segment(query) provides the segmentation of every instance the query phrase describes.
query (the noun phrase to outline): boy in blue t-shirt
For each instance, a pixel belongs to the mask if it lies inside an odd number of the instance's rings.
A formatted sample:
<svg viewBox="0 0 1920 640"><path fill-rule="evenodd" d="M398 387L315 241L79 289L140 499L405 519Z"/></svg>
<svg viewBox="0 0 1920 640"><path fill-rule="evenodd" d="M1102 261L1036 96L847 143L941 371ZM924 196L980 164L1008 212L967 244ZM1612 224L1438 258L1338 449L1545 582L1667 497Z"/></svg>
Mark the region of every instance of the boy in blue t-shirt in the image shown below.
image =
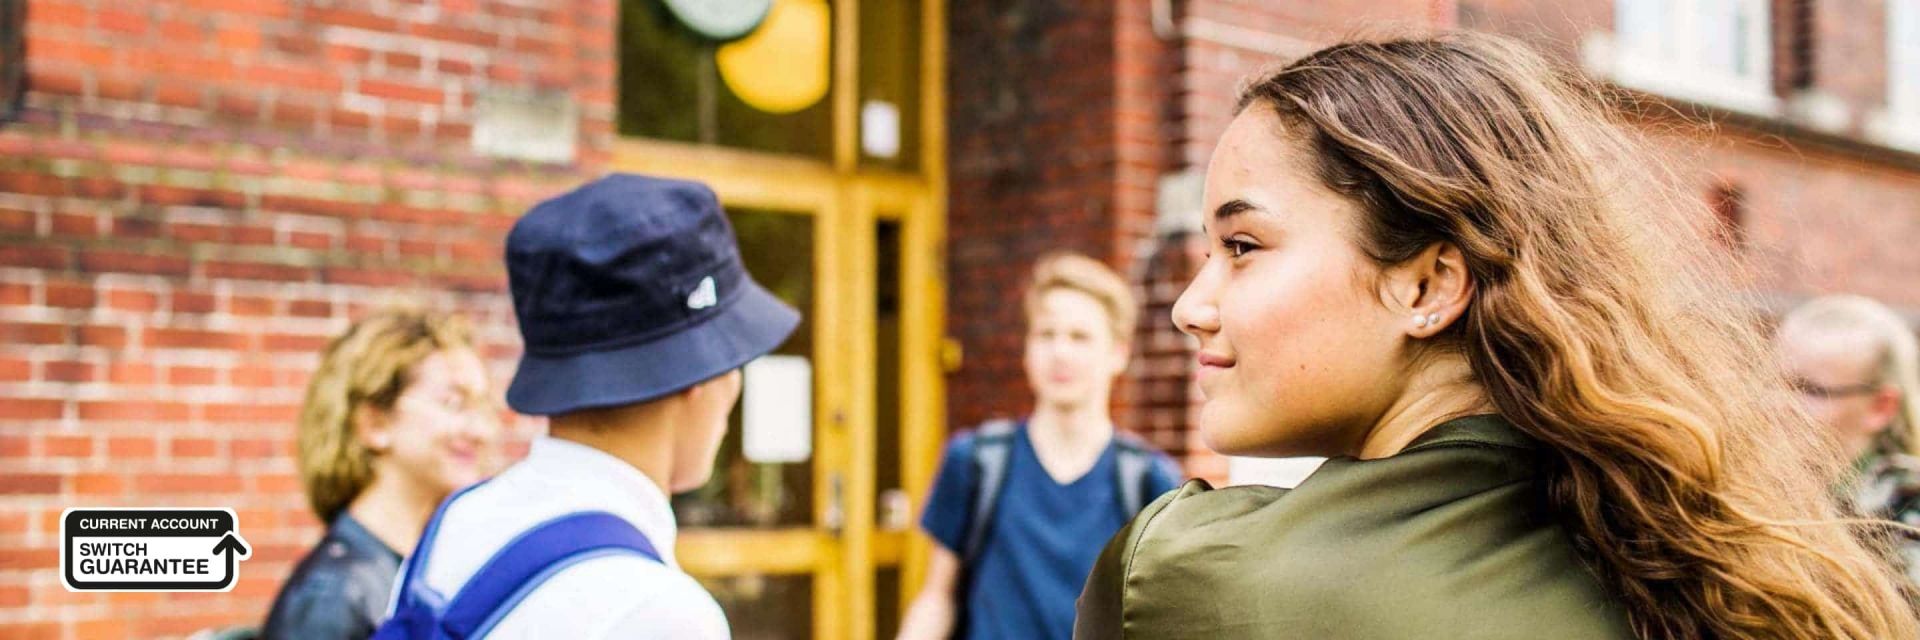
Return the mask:
<svg viewBox="0 0 1920 640"><path fill-rule="evenodd" d="M1126 368L1137 307L1124 280L1103 264L1084 256L1062 254L1040 260L1024 299L1028 323L1023 366L1036 400L1033 415L1017 423L996 421L954 439L949 445L921 522L935 542L923 588L902 623L900 638L1071 638L1076 600L1104 544L1146 503L1177 486L1180 473L1169 459L1113 428L1108 407L1113 380Z"/></svg>

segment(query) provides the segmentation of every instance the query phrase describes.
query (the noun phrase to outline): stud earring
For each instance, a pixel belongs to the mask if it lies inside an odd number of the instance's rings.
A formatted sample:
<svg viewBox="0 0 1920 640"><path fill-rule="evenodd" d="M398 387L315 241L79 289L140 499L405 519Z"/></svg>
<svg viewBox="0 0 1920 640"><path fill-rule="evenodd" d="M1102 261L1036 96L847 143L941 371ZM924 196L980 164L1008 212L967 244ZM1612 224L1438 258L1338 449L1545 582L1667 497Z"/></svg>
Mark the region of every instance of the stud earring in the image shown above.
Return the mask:
<svg viewBox="0 0 1920 640"><path fill-rule="evenodd" d="M1413 318L1416 328L1423 328L1427 326L1428 322L1428 317L1420 314L1415 314Z"/></svg>
<svg viewBox="0 0 1920 640"><path fill-rule="evenodd" d="M1426 324L1430 326L1437 326L1440 322L1440 315L1436 313L1428 316Z"/></svg>

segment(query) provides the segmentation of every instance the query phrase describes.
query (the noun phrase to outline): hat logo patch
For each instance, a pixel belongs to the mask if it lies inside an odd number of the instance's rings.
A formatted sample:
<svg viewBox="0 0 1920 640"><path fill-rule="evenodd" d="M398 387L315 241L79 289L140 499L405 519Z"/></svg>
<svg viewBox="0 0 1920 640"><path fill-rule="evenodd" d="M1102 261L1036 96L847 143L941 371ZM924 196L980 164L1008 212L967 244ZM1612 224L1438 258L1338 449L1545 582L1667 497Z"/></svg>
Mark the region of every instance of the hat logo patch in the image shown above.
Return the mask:
<svg viewBox="0 0 1920 640"><path fill-rule="evenodd" d="M717 304L717 295L715 281L709 276L702 280L696 289L687 299L687 306L691 309L697 310L707 308Z"/></svg>

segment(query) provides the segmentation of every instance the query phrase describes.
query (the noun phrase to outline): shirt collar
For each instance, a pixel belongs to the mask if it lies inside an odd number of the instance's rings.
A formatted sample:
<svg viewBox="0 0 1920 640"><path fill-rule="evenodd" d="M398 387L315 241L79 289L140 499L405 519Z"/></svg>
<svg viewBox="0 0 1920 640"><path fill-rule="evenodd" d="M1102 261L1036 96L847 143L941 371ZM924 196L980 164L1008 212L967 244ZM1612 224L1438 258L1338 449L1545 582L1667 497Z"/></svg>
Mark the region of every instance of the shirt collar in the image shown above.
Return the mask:
<svg viewBox="0 0 1920 640"><path fill-rule="evenodd" d="M540 436L532 441L528 454L522 463L538 474L551 478L590 498L596 506L629 521L654 545L662 560L670 566L677 566L674 554L677 524L669 498L655 482L637 468L610 454L590 446L549 436Z"/></svg>

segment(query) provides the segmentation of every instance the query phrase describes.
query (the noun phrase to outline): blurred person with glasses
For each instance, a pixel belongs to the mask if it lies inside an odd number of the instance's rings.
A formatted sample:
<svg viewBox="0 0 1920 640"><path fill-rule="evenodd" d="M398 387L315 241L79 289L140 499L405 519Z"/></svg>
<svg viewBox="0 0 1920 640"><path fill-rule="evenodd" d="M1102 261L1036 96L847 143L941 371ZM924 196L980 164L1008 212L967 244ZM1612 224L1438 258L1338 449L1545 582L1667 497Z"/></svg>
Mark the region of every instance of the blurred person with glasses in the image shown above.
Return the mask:
<svg viewBox="0 0 1920 640"><path fill-rule="evenodd" d="M468 324L458 317L406 307L379 310L358 321L328 345L307 390L299 422L298 465L311 508L328 527L325 536L299 563L274 602L262 634L264 638L367 638L384 615L399 564L412 550L435 508L450 492L490 476L496 469L502 429L484 366L472 344Z"/></svg>
<svg viewBox="0 0 1920 640"><path fill-rule="evenodd" d="M1916 457L1915 425L1920 422L1920 408L1915 405L1915 394L1920 392L1920 351L1908 322L1889 308L1869 298L1852 295L1833 295L1812 300L1791 311L1781 322L1776 338L1786 371L1808 414L1830 429L1844 452L1854 460L1853 476L1843 488L1861 514L1920 526L1920 457ZM1910 539L1902 546L1910 574L1920 578L1920 542Z"/></svg>

